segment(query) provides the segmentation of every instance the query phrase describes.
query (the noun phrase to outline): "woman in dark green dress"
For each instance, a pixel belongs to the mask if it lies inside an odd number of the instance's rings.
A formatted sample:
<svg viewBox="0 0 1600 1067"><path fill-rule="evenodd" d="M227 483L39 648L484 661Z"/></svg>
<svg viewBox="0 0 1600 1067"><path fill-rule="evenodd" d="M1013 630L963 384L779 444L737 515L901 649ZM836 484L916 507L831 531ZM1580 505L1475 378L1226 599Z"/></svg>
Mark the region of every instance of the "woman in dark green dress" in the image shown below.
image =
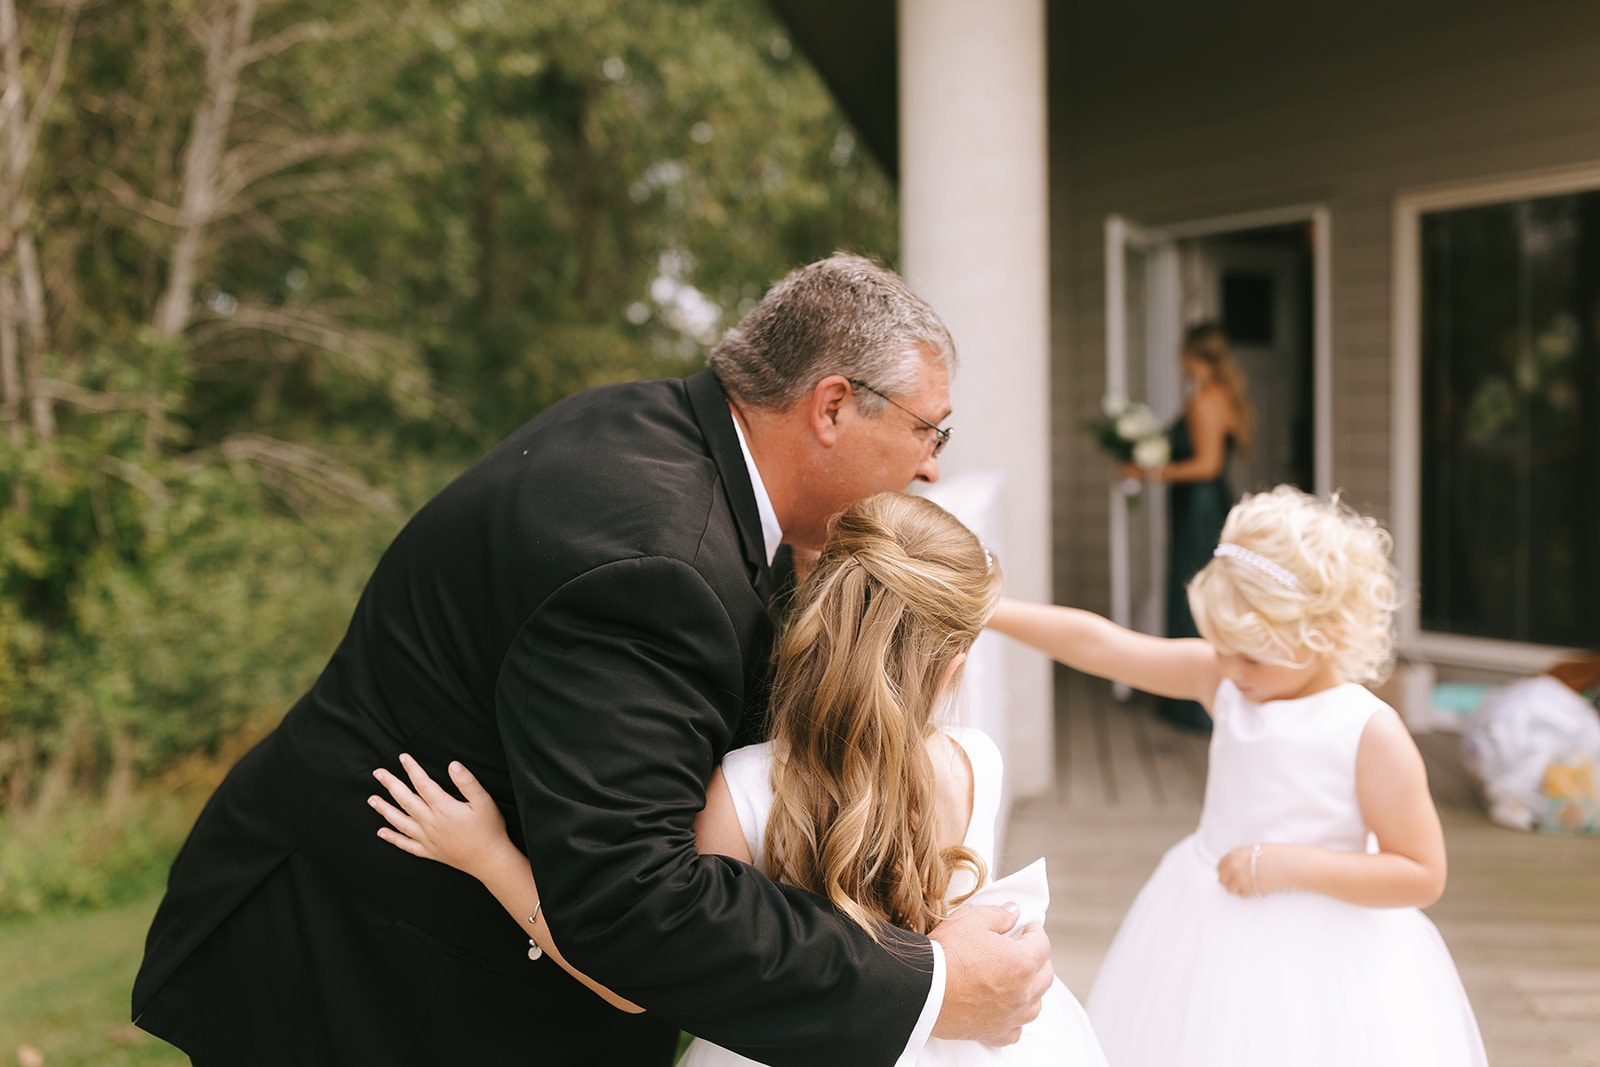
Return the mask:
<svg viewBox="0 0 1600 1067"><path fill-rule="evenodd" d="M1209 562L1235 497L1227 482L1227 464L1235 450L1248 454L1254 423L1245 376L1231 355L1223 328L1214 323L1201 323L1187 331L1181 355L1183 371L1193 387L1185 410L1169 431L1171 451L1168 465L1150 470L1124 466L1123 475L1167 483L1169 529L1166 598L1166 637L1199 637L1187 601L1186 588L1190 579ZM1197 702L1160 699L1157 711L1170 722L1205 733L1210 731L1210 718Z"/></svg>

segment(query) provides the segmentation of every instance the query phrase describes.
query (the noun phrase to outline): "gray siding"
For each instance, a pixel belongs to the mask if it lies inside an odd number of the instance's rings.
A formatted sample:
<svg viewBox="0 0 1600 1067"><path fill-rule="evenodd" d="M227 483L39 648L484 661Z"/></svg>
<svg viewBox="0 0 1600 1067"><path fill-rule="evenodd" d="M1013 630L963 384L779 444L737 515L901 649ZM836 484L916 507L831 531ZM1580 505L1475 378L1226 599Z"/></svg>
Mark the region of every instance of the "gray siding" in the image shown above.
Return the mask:
<svg viewBox="0 0 1600 1067"><path fill-rule="evenodd" d="M1354 505L1387 520L1390 514L1392 221L1396 193L1417 187L1474 181L1559 166L1600 162L1600 4L1578 2L1415 4L1377 2L1244 4L1130 4L1118 0L1050 6L1053 379L1054 577L1058 601L1104 611L1109 607L1107 490L1112 471L1079 426L1096 412L1104 387L1104 219L1111 212L1153 226L1315 202L1331 209L1334 482Z"/></svg>

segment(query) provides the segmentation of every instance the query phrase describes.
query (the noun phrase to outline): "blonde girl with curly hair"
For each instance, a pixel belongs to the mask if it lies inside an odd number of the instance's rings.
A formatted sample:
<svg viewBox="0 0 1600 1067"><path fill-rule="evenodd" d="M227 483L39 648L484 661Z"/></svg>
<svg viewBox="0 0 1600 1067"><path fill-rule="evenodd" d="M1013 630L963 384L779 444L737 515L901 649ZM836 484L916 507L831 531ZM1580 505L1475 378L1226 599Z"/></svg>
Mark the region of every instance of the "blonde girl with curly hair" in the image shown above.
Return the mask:
<svg viewBox="0 0 1600 1067"><path fill-rule="evenodd" d="M705 807L695 824L698 850L748 864L775 881L821 896L879 940L893 945L896 929L928 934L964 902L997 904L1035 898L1017 925L1042 922L1047 889L1042 863L986 886L992 868L1002 775L999 749L979 730L940 724L970 649L1001 598L1001 567L966 527L926 498L886 493L855 503L837 517L817 562L798 592L777 648L768 742L729 752L711 779ZM623 1011L640 1009L569 965L537 910L538 889L526 859L511 843L493 803L465 768L453 763L449 772L466 801L455 800L408 757L402 756L411 786L382 770L375 773L399 806L375 796L370 801L390 823L379 835L412 854L441 861L479 878L532 938L531 952L545 953ZM1000 1048L930 1037L915 1062L923 1067L975 1065L1106 1067L1084 1010L1057 979L1015 1043ZM705 1041L694 1041L679 1067L720 1067L757 1062Z"/></svg>
<svg viewBox="0 0 1600 1067"><path fill-rule="evenodd" d="M1446 849L1419 752L1396 713L1362 685L1381 680L1390 666L1397 595L1388 535L1374 520L1287 486L1247 497L1230 511L1213 558L1190 583L1186 593L1203 639L1169 640L1133 633L1085 610L1002 601L989 625L1078 669L1164 696L1197 700L1214 720L1205 800L1198 829L1168 851L1124 918L1086 1004L1109 1061L1119 1067L1322 1067L1467 1067L1486 1063L1478 1028L1452 960L1434 925L1418 910L1438 900L1446 884Z"/></svg>

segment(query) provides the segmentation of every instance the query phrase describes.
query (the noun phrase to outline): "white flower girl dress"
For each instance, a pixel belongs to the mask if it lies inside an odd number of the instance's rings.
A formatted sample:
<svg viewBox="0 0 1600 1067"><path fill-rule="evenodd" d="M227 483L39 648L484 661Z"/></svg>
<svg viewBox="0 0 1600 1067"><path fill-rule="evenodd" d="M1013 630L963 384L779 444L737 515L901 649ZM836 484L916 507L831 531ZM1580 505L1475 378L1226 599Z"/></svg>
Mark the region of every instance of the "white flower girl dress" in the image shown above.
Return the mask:
<svg viewBox="0 0 1600 1067"><path fill-rule="evenodd" d="M1045 996L1040 1016L1023 1028L1021 1041L999 1049L968 1041L949 1041L931 1038L915 1062L918 1067L1107 1067L1083 1008L1058 978ZM770 786L771 743L730 751L722 766L754 865L765 873L764 834L773 801ZM963 844L975 850L992 870L1002 777L1001 757L992 739L977 729L955 727L946 731L967 753L974 777L973 810ZM969 902L979 904L1017 903L1023 914L1017 927L1043 923L1049 896L1043 859L1025 869L981 888ZM679 1067L745 1067L757 1062L697 1038L679 1062ZM960 869L952 879L952 898L972 886L971 875Z"/></svg>
<svg viewBox="0 0 1600 1067"><path fill-rule="evenodd" d="M1217 862L1234 848L1258 843L1298 843L1356 852L1367 850L1369 833L1356 796L1356 751L1369 718L1395 712L1360 685L1346 684L1299 699L1253 704L1226 680L1215 695L1206 796L1198 830L1169 849L1123 921L1088 999L1088 1012L1111 1065L1125 1067L1479 1067L1487 1062L1475 1018L1448 950L1434 925L1416 908L1371 908L1312 893L1285 891L1254 899L1232 895L1219 884Z"/></svg>

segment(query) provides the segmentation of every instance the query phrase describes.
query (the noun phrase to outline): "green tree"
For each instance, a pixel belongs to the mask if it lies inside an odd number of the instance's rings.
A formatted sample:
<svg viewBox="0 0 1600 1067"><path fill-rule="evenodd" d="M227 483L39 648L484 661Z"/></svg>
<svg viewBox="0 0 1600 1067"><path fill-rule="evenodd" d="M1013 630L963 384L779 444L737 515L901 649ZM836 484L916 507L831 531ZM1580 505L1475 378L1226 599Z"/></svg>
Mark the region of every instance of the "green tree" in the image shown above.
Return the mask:
<svg viewBox="0 0 1600 1067"><path fill-rule="evenodd" d="M760 0L546 0L394 0L378 8L348 0L0 0L0 666L0 911L98 895L142 790L195 759L230 758L239 741L268 727L313 677L340 634L363 579L405 515L493 441L561 396L595 383L696 370L716 335L788 268L845 247L893 261L894 193ZM39 860L66 818L99 820L91 840L57 865Z"/></svg>

